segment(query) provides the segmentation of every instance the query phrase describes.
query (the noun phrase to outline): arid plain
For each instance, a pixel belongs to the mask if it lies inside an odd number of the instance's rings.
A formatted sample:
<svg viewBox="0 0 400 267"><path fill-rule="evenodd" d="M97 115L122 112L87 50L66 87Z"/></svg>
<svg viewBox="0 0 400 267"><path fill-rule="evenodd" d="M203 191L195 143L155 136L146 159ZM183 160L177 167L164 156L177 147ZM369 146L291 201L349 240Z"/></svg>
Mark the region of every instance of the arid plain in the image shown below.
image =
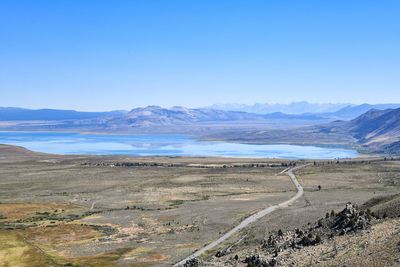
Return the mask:
<svg viewBox="0 0 400 267"><path fill-rule="evenodd" d="M287 200L297 192L287 174L281 173L289 165L298 165L306 162L289 160L175 157L91 156L70 156L36 153L17 147L0 145L0 266L115 266L169 266L184 258L197 249L211 242L250 215L264 208ZM308 161L311 165L295 172L305 191L304 196L288 207L280 209L252 224L204 256L209 259L219 249L231 246L241 258L253 248L250 244L262 239L271 231L295 229L324 216L327 211L340 209L349 201L360 204L373 197L399 193L400 163L397 159L358 159L343 161Z"/></svg>

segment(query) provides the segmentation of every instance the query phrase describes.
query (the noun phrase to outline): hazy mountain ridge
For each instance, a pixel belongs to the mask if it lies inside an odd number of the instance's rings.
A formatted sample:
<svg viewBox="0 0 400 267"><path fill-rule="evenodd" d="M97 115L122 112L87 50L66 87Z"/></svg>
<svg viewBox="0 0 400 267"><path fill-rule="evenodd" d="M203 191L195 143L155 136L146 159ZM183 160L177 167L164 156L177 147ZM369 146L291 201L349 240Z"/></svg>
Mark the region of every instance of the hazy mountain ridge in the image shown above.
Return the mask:
<svg viewBox="0 0 400 267"><path fill-rule="evenodd" d="M206 108L200 108L192 109L178 106L170 108L165 108L158 106L148 106L144 107L135 108L130 111L89 112L70 110L43 109L33 110L32 109L0 107L0 121L14 121L21 120L25 121L34 120L52 121L63 120L75 120L96 119L102 122L121 121L127 121L131 123L142 123L146 121L149 123L172 124L176 123L181 124L216 121L261 121L267 119L309 119L314 120L321 119L325 119L325 117L313 114L296 115L277 112L266 114L262 114L250 113L242 111L229 111Z"/></svg>
<svg viewBox="0 0 400 267"><path fill-rule="evenodd" d="M90 113L72 111L40 110L29 115L34 117L38 114L44 118L50 114L55 118L69 118L75 116L83 119L74 119L33 121L28 120L12 122L5 121L4 117L0 117L0 130L15 131L62 131L118 133L155 133L192 134L208 140L223 140L235 142L254 143L278 143L324 145L337 145L349 147L356 147L369 152L386 152L400 154L400 108L383 110L372 109L350 121L332 121L323 115L313 114L292 115L278 112L269 114L257 114L240 111L228 111L209 109L192 109L181 107L164 108L157 106L149 106L142 108L135 108L128 112L119 111L99 113ZM359 112L371 105L362 105L344 109L339 112ZM22 109L9 109L1 108L0 112L15 111L19 114L24 114L29 111ZM380 105L380 107L386 107L394 104ZM95 117L83 118L86 116L93 116Z"/></svg>
<svg viewBox="0 0 400 267"><path fill-rule="evenodd" d="M327 118L334 120L350 120L355 118L372 109L377 109L382 110L392 108L399 108L400 104L393 103L385 104L364 104L358 105L347 103L309 103L304 101L302 102L293 102L289 104L262 104L258 103L253 105L235 104L216 104L209 107L211 108L228 111L241 111L258 114L283 113L289 115L291 114L301 116L306 116L312 114Z"/></svg>
<svg viewBox="0 0 400 267"><path fill-rule="evenodd" d="M135 108L130 111L117 110L105 112L86 112L71 110L43 109L37 109L37 110L13 107L0 107L0 121L51 121L74 120L97 119L104 122L112 119L121 121L125 121L129 120L133 123L141 123L147 120L149 124L159 124L187 123L213 121L261 121L267 119L321 120L320 122L326 122L336 120L349 120L355 118L371 109L376 109L399 108L400 104L382 104L376 105L364 104L360 105L346 104L311 104L307 102L294 102L288 105L282 104L256 104L252 106L248 106L240 104L214 105L209 108L195 108L195 109L180 107L165 108L157 106L149 106L142 108ZM333 112L325 112L328 110L336 110Z"/></svg>
<svg viewBox="0 0 400 267"><path fill-rule="evenodd" d="M330 123L288 130L253 131L239 132L231 132L213 136L207 136L203 139L211 139L251 143L292 143L310 145L336 145L351 147L355 147L367 152L379 152L395 154L400 154L400 108L394 109L380 110L372 109L360 116L350 121L335 121Z"/></svg>
<svg viewBox="0 0 400 267"><path fill-rule="evenodd" d="M363 114L372 109L382 110L389 109L393 109L400 108L400 104L378 104L374 105L368 104L363 104L359 105L355 105L357 106L351 105L347 106L335 112L320 114L323 116L327 116L331 118L334 118L344 120L350 120L355 118Z"/></svg>
<svg viewBox="0 0 400 267"><path fill-rule="evenodd" d="M156 106L150 106L142 108L136 108L124 114L120 114L96 119L81 121L91 125L102 125L103 127L116 128L129 128L133 129L138 128L144 128L189 125L200 124L214 122L262 121L263 117L259 115L251 114L243 112L231 112L207 109L189 109L181 107L174 107L169 109Z"/></svg>
<svg viewBox="0 0 400 267"><path fill-rule="evenodd" d="M41 120L47 121L62 120L72 120L93 118L100 117L108 116L118 114L122 114L123 111L95 112L86 112L71 110L45 109L36 109L38 110L20 108L12 107L0 107L0 121L18 121Z"/></svg>
<svg viewBox="0 0 400 267"><path fill-rule="evenodd" d="M4 121L0 126L0 130L16 131L27 130L83 131L90 132L123 133L174 133L197 134L205 132L226 130L227 129L266 129L312 125L329 122L325 117L313 114L301 115L292 115L280 113L264 114L256 114L239 111L226 111L210 109L192 109L181 107L164 108L157 106L149 106L142 108L135 108L128 112L121 112L98 114L82 114L91 116L84 119L81 113L77 112L72 113L72 115L80 115L79 119L68 119L72 116L64 116L62 120L57 120L58 116L47 117L48 120L40 120L41 116L37 116L37 112L25 117L32 119L18 120L8 122L5 115L0 121ZM57 114L57 112L52 112L52 114Z"/></svg>
<svg viewBox="0 0 400 267"><path fill-rule="evenodd" d="M316 126L313 128L317 131L328 133L328 132L342 134L347 134L356 139L358 143L364 146L375 146L380 147L398 141L400 138L400 108L396 109L392 109L380 110L372 109L358 117L348 122L335 122L321 126Z"/></svg>
<svg viewBox="0 0 400 267"><path fill-rule="evenodd" d="M223 122L244 121L249 122L253 121L257 122L258 121L262 122L266 119L308 119L313 120L324 119L323 117L316 115L291 115L278 112L264 115L260 114L249 113L241 111L227 111L211 109L192 109L181 107L173 107L169 109L156 106L149 106L144 108L136 108L125 114L110 117L109 123L110 122L116 123L118 121L125 121L134 124L139 124L145 122L155 124L185 124L209 122Z"/></svg>
<svg viewBox="0 0 400 267"><path fill-rule="evenodd" d="M345 107L351 106L355 106L354 104L346 103L311 103L304 101L299 102L293 102L289 104L277 104L261 103L257 103L253 105L239 104L215 104L207 107L207 108L223 110L228 111L243 111L251 113L261 114L265 114L279 112L289 114L296 114L298 115L306 113L326 113L335 112Z"/></svg>

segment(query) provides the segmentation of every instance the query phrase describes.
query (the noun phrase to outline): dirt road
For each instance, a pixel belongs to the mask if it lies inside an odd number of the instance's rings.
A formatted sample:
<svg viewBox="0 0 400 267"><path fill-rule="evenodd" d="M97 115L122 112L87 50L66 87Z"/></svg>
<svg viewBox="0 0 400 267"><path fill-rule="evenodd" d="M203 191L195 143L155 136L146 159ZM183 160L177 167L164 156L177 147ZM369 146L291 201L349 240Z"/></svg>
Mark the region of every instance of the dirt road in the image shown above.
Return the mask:
<svg viewBox="0 0 400 267"><path fill-rule="evenodd" d="M251 223L268 214L274 211L279 208L287 206L295 201L303 195L303 187L301 186L293 172L293 171L310 165L312 164L307 164L291 168L287 172L297 189L296 195L286 201L267 208L254 214L255 215L250 216L244 220L238 225L225 234L221 237L215 241L204 247L200 249L193 254L189 256L181 261L175 264L174 267L181 266L187 261L191 259L195 258L207 251L218 245L238 231Z"/></svg>

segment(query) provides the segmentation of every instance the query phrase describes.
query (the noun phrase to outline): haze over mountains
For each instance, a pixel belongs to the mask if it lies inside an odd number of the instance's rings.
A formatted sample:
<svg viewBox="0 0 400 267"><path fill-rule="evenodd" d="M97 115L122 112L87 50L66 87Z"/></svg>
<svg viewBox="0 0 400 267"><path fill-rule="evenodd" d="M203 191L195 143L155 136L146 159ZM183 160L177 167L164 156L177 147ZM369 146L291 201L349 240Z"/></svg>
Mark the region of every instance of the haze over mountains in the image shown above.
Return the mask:
<svg viewBox="0 0 400 267"><path fill-rule="evenodd" d="M35 110L16 108L0 108L0 131L58 131L81 132L118 133L174 134L187 134L199 136L205 139L222 140L234 142L255 143L279 143L346 146L347 147L355 147L370 152L379 152L400 153L400 108L394 109L389 107L400 107L400 104L390 104L374 105L364 104L362 105L350 105L333 112L292 114L278 112L266 114L252 113L241 111L229 111L204 108L192 109L181 107L164 108L157 106L150 106L143 108L135 108L128 112L124 111L96 112L80 112L69 110L53 110L49 109Z"/></svg>
<svg viewBox="0 0 400 267"><path fill-rule="evenodd" d="M319 113L325 113L338 111L340 109L349 106L355 106L354 104L346 103L309 103L305 101L299 102L293 102L289 104L277 104L261 103L257 103L253 105L239 104L216 104L206 107L208 108L221 110L232 111L242 111L251 113L264 114L279 112L289 114Z"/></svg>
<svg viewBox="0 0 400 267"><path fill-rule="evenodd" d="M200 108L192 109L181 107L164 108L157 106L149 106L142 108L135 108L130 111L85 112L70 110L41 109L37 110L18 108L0 108L0 130L47 130L70 131L90 131L116 133L184 133L195 134L206 131L217 131L242 128L251 129L267 129L300 127L325 123L340 119L351 119L363 113L374 106L366 104L357 106L353 105L348 105L334 112L327 112L323 113L313 112L297 114L286 114L281 111L289 111L293 113L310 110L314 108L321 110L334 110L346 104L310 104L306 102L300 102L287 105L270 105L272 113L253 113L242 111L222 110L207 108ZM385 107L394 105L386 105L378 107Z"/></svg>
<svg viewBox="0 0 400 267"><path fill-rule="evenodd" d="M98 118L116 115L122 115L129 112L138 114L146 109L150 112L154 112L154 116L161 115L159 116L169 115L170 117L176 115L182 119L182 114L187 113L188 117L197 120L205 120L209 121L218 120L242 120L258 118L287 118L291 119L295 118L314 119L338 119L347 120L352 119L366 112L371 109L378 109L382 110L390 108L399 108L400 104L378 104L374 105L368 104L357 105L346 103L339 103L335 104L329 103L310 103L304 102L293 102L289 104L262 104L258 103L253 105L235 104L216 104L208 107L192 109L181 107L164 108L155 106L150 106L143 108L135 108L130 111L120 110L101 112L87 112L71 110L45 109L30 109L15 107L0 107L0 121L18 121L41 120L49 121L66 120L72 120ZM243 113L252 113L246 115ZM159 111L154 110L159 109Z"/></svg>
<svg viewBox="0 0 400 267"><path fill-rule="evenodd" d="M86 112L71 110L44 109L37 109L37 110L21 108L11 107L0 107L0 121L18 121L41 120L51 121L56 120L63 120L84 119L107 116L124 113L124 111L95 112Z"/></svg>
<svg viewBox="0 0 400 267"><path fill-rule="evenodd" d="M250 131L238 132L211 135L204 139L222 140L235 142L254 143L279 143L313 145L329 145L349 147L355 147L366 152L381 153L400 154L400 108L395 109L390 109L382 110L372 109L358 117L349 121L335 121L330 123L288 130Z"/></svg>
<svg viewBox="0 0 400 267"><path fill-rule="evenodd" d="M123 112L115 111L107 113L96 113L76 112L67 111L62 117L61 115L63 111L55 110L43 110L33 111L31 115L27 109L22 112L17 108L14 113L10 109L4 110L0 110L0 130L16 131L27 130L82 131L89 132L126 133L174 133L197 134L202 132L219 131L230 129L255 129L286 128L299 126L312 125L330 121L330 119L315 114L297 115L290 115L281 113L263 114L257 114L238 111L227 111L208 109L190 109L182 107L163 108L158 106L149 106L144 108L135 108L128 112ZM24 111L28 113L25 120L23 115Z"/></svg>
<svg viewBox="0 0 400 267"><path fill-rule="evenodd" d="M400 104L377 104L373 105L369 104L365 104L357 105L349 103L311 103L304 101L299 102L293 102L289 104L279 104L257 103L253 105L237 104L215 104L208 107L207 108L229 111L241 111L259 114L265 114L279 112L289 114L297 114L314 113L341 116L344 118L353 118L373 108L378 109L399 108Z"/></svg>

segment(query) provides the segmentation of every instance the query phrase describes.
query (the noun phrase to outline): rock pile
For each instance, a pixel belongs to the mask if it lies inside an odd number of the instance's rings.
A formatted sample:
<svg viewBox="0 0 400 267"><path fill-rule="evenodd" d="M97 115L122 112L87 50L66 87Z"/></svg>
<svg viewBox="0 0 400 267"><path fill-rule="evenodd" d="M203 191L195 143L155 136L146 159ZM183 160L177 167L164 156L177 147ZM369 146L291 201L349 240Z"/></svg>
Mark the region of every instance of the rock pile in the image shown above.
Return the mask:
<svg viewBox="0 0 400 267"><path fill-rule="evenodd" d="M202 266L202 261L196 258L192 258L194 259L187 260L183 265L183 267L193 267Z"/></svg>
<svg viewBox="0 0 400 267"><path fill-rule="evenodd" d="M287 249L301 249L306 246L316 245L323 242L327 239L335 236L342 235L367 229L371 226L371 220L374 219L369 210L365 211L359 210L357 206L353 206L351 203L347 203L345 208L337 214L333 211L331 213L327 213L325 217L313 224L309 224L305 229L297 229L293 232L288 232L284 233L280 230L275 234L270 235L261 242L262 255L257 253L247 256L244 261L249 266L274 266L280 263L279 253Z"/></svg>

